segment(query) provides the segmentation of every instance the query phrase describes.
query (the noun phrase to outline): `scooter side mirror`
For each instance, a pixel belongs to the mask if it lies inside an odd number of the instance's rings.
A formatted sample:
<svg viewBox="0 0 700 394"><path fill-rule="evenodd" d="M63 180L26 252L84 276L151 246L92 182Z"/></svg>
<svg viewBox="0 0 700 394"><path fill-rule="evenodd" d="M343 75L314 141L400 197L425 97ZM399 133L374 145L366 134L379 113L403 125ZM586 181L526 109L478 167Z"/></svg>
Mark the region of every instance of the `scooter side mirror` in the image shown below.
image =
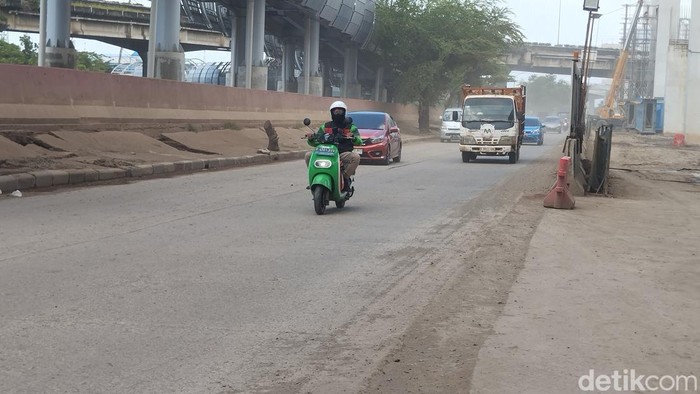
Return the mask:
<svg viewBox="0 0 700 394"><path fill-rule="evenodd" d="M309 126L311 122L312 121L308 118L304 118L303 123L305 126Z"/></svg>

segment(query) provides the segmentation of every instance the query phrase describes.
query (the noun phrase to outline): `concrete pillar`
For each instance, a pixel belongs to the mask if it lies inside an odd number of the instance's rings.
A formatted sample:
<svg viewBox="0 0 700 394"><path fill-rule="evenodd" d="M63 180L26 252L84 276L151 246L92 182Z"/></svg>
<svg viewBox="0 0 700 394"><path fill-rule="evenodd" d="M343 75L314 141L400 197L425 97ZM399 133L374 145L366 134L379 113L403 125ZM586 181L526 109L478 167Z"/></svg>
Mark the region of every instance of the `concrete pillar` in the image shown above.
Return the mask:
<svg viewBox="0 0 700 394"><path fill-rule="evenodd" d="M310 76L319 76L319 57L320 35L320 21L318 17L310 18L309 29L310 27L310 51L309 56L310 72Z"/></svg>
<svg viewBox="0 0 700 394"><path fill-rule="evenodd" d="M155 52L154 74L155 78L179 81L184 81L184 71L185 59L184 52L179 42L180 36L180 3L169 0L153 0L157 3L156 12L155 35L156 39Z"/></svg>
<svg viewBox="0 0 700 394"><path fill-rule="evenodd" d="M688 47L686 43L670 43L668 47L667 58L666 75L665 80L664 117L663 126L664 134L672 135L678 133L684 133L685 129L686 97L686 77L688 73Z"/></svg>
<svg viewBox="0 0 700 394"><path fill-rule="evenodd" d="M247 39L247 20L245 16L238 15L236 18L236 61L235 65L236 71L236 81L235 86L242 87L246 86L246 69Z"/></svg>
<svg viewBox="0 0 700 394"><path fill-rule="evenodd" d="M311 27L310 36L310 66L309 95L319 97L323 95L323 78L319 71L320 36L320 22L318 17L311 18L310 29Z"/></svg>
<svg viewBox="0 0 700 394"><path fill-rule="evenodd" d="M245 71L243 75L245 79L245 88L250 89L252 88L252 72L253 62L252 62L254 47L254 43L253 39L254 33L254 24L255 0L247 0L246 13L246 21L245 66Z"/></svg>
<svg viewBox="0 0 700 394"><path fill-rule="evenodd" d="M46 67L69 68L75 68L77 53L72 44L70 38L70 19L71 15L70 0L52 0L47 2L46 7L46 41L40 45L45 45L45 54L42 60Z"/></svg>
<svg viewBox="0 0 700 394"><path fill-rule="evenodd" d="M307 17L306 22L306 27L304 33L304 42L303 59L302 72L299 79L299 87L298 92L303 94L308 95L310 90L309 80L311 69L310 63L311 41L311 21L310 17Z"/></svg>
<svg viewBox="0 0 700 394"><path fill-rule="evenodd" d="M375 83L374 92L374 101L375 101L379 102L384 100L382 100L383 87L384 83L383 79L384 75L384 68L382 67L378 67L376 71Z"/></svg>
<svg viewBox="0 0 700 394"><path fill-rule="evenodd" d="M296 44L288 42L284 44L283 53L283 61L282 63L283 71L284 91L289 92L297 92L296 84L295 79L295 68Z"/></svg>
<svg viewBox="0 0 700 394"><path fill-rule="evenodd" d="M698 124L696 116L697 110L700 106L700 97L697 93L700 88L700 76L697 70L700 70L700 5L697 1L691 7L691 18L689 30L687 70L692 70L691 72L687 72L685 118L685 124L686 140L690 143L700 143L700 124Z"/></svg>
<svg viewBox="0 0 700 394"><path fill-rule="evenodd" d="M341 94L343 97L350 98L359 98L361 95L361 87L357 80L357 70L358 48L354 45L350 45L345 49L343 88Z"/></svg>
<svg viewBox="0 0 700 394"><path fill-rule="evenodd" d="M140 55L143 61L144 72L148 78L155 78L155 66L156 40L157 42L156 35L157 17L158 13L157 11L158 1L151 1L150 13L148 47L146 59L141 55Z"/></svg>
<svg viewBox="0 0 700 394"><path fill-rule="evenodd" d="M265 12L266 0L255 0L254 8L253 25L253 34L252 73L251 80L253 89L267 90L268 74L268 68L265 64L264 60L265 54L264 50L265 22Z"/></svg>
<svg viewBox="0 0 700 394"><path fill-rule="evenodd" d="M319 97L323 95L323 76L319 72L319 58L320 36L320 22L318 17L309 17L307 20L305 35L305 41L304 72L300 79L300 85L303 86L303 92L308 95Z"/></svg>
<svg viewBox="0 0 700 394"><path fill-rule="evenodd" d="M226 85L230 87L234 87L236 82L237 64L237 18L234 12L230 15L231 19L231 25L230 54L230 70L226 80Z"/></svg>
<svg viewBox="0 0 700 394"><path fill-rule="evenodd" d="M663 97L665 93L667 58L670 39L677 39L677 33L680 13L680 0L666 0L659 3L657 19L657 30L656 49L653 97Z"/></svg>
<svg viewBox="0 0 700 394"><path fill-rule="evenodd" d="M38 67L45 67L46 43L47 16L48 0L40 0L40 17L39 34L38 63Z"/></svg>

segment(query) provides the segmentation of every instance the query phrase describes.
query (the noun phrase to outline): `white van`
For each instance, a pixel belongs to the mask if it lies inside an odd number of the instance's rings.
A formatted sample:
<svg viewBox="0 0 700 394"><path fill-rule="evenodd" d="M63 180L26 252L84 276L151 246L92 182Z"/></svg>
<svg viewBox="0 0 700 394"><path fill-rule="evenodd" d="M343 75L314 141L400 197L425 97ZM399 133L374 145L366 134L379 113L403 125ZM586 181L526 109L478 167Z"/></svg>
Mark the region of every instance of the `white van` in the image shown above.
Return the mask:
<svg viewBox="0 0 700 394"><path fill-rule="evenodd" d="M450 141L459 142L460 136L460 129L462 117L462 108L447 108L443 114L442 119L441 129L440 136L441 142L448 142Z"/></svg>

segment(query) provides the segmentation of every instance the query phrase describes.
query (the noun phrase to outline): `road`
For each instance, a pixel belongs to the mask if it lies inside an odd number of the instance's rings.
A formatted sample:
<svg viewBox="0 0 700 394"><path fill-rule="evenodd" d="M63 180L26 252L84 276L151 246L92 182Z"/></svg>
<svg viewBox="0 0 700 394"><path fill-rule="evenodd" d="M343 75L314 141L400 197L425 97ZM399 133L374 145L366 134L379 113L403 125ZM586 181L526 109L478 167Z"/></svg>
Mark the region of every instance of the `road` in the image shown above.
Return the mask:
<svg viewBox="0 0 700 394"><path fill-rule="evenodd" d="M0 317L0 392L253 392L266 390L323 392L360 389L405 330L461 266L454 256L456 234L478 231L490 218L499 217L498 205L474 205L477 199L492 200L484 192L533 170L553 181L543 168L553 169L563 136L548 135L544 146L525 146L519 164L511 165L504 159L462 163L456 144L418 143L404 146L402 162L386 166L361 165L355 180L356 194L341 211L331 205L324 216L315 215L302 161L298 161L105 186L85 187L0 200ZM524 191L510 190L492 198L499 201L515 201Z"/></svg>

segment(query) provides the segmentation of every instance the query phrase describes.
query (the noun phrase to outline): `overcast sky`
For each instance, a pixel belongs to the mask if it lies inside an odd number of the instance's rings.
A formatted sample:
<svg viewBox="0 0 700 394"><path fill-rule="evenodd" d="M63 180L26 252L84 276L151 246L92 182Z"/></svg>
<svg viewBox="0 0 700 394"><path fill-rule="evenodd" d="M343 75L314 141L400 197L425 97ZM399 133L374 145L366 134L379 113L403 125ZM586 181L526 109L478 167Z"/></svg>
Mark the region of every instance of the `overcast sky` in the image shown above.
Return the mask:
<svg viewBox="0 0 700 394"><path fill-rule="evenodd" d="M554 44L584 45L588 16L588 11L583 11L583 0L505 0L503 4L513 12L513 18L520 27L528 42L542 42ZM621 38L625 13L625 4L636 4L635 0L600 0L600 8L598 12L603 15L595 23L593 33L593 46L599 46L605 44L618 44ZM635 7L629 7L629 13L633 13Z"/></svg>
<svg viewBox="0 0 700 394"><path fill-rule="evenodd" d="M511 10L513 19L520 27L527 42L535 42L557 44L583 45L585 40L588 12L583 10L583 0L501 0L503 5ZM622 37L623 23L625 16L625 5L630 5L628 13L633 14L637 0L599 0L600 6L599 13L603 15L595 23L593 34L593 46L600 46L608 44L616 45L620 43ZM111 55L119 53L119 48L95 41L74 39L74 43L77 49L83 51L91 51ZM193 53L188 53L188 57L196 57L206 61L225 61L231 58L226 52L216 51L200 51ZM151 5L149 0L131 0L132 3ZM10 41L17 42L20 34L10 33ZM688 4L691 0L681 0L683 4Z"/></svg>

